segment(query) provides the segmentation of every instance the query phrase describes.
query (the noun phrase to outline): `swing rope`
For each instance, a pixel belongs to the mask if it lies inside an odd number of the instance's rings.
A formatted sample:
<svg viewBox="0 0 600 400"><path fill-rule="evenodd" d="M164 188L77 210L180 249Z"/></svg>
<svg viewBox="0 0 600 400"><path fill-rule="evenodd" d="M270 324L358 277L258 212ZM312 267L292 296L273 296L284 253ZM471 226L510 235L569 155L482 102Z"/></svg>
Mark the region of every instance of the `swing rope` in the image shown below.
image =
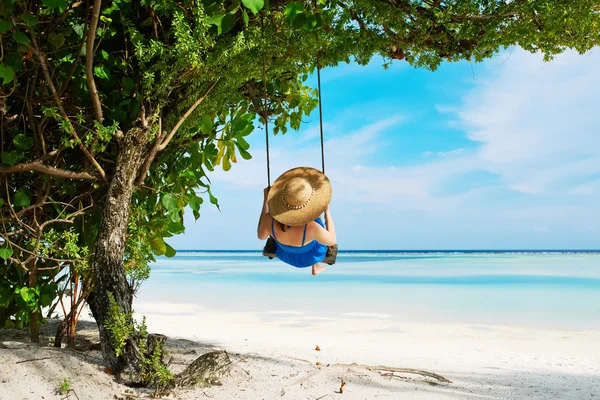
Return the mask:
<svg viewBox="0 0 600 400"><path fill-rule="evenodd" d="M323 115L322 110L321 85L320 62L320 58L321 57L317 56L317 64L318 96L319 110L320 132L321 155L322 167L322 171L325 175L325 167L324 144L323 124L322 115Z"/></svg>
<svg viewBox="0 0 600 400"><path fill-rule="evenodd" d="M263 61L263 88L264 92L263 101L263 115L265 126L266 157L268 186L271 187L270 170L270 159L269 138L268 117L267 94L266 67ZM317 76L318 92L319 114L320 136L321 157L322 171L325 174L325 163L324 142L323 119L322 106L321 87L320 62L317 57Z"/></svg>
<svg viewBox="0 0 600 400"><path fill-rule="evenodd" d="M266 60L265 53L263 53L263 90L264 90L263 99L264 104L263 105L263 115L265 126L266 150L267 177L268 183L268 187L272 186L271 185L270 172L270 161L269 140L268 117L267 92ZM263 33L264 35L264 14L261 22Z"/></svg>
<svg viewBox="0 0 600 400"><path fill-rule="evenodd" d="M268 183L268 187L271 187L270 170L269 133L268 124L268 117L267 94L266 71L265 65L263 62L263 79L264 99L263 97L264 105L264 114L263 116L265 123L266 151L267 175Z"/></svg>

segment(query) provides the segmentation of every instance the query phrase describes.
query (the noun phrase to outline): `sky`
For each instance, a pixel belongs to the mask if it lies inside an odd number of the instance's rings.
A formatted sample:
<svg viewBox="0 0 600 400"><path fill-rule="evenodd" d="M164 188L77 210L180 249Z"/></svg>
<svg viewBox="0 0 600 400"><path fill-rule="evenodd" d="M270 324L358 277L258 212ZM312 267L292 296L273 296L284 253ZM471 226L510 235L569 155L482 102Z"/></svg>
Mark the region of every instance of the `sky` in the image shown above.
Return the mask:
<svg viewBox="0 0 600 400"><path fill-rule="evenodd" d="M347 64L322 70L322 86L326 173L332 182L333 198L330 207L336 227L340 250L576 249L600 249L600 73L600 50L592 51L583 55L568 51L546 64L541 56L516 48L496 55L484 63L446 63L434 72L416 69L404 62L395 62L386 70L381 59L375 59L367 66ZM219 199L220 211L208 202L202 206L200 219L196 222L190 212L186 213L186 233L167 240L175 249L258 250L265 244L255 237L264 188L267 184L264 129L258 126L249 138L252 161L239 160L229 172L216 171L210 175L213 194ZM286 170L298 166L320 167L318 112L314 111L299 131L270 137L272 180Z"/></svg>

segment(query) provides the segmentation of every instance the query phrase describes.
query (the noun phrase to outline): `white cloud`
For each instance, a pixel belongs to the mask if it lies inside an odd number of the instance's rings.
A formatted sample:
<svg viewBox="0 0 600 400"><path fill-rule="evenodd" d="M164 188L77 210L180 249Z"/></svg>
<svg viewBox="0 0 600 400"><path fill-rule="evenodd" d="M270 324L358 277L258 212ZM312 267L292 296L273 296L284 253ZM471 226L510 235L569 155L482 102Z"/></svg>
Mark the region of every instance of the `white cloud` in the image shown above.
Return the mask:
<svg viewBox="0 0 600 400"><path fill-rule="evenodd" d="M545 226L541 226L533 225L533 229L536 231L541 232L547 232L550 230Z"/></svg>
<svg viewBox="0 0 600 400"><path fill-rule="evenodd" d="M500 174L512 189L524 193L543 193L567 188L590 175L600 172L600 122L591 116L596 115L600 88L600 76L597 72L597 66L600 62L600 52L582 56L572 51L559 56L552 63L542 63L542 55L534 55L521 50L515 50L508 62L498 66L488 66L489 76L479 82L475 90L465 98L462 110L458 112L459 121L470 139L482 144L477 156L483 167L492 172Z"/></svg>
<svg viewBox="0 0 600 400"><path fill-rule="evenodd" d="M430 156L434 154L438 156L439 157L443 157L456 155L462 153L464 150L464 148L460 148L456 149L444 152L440 151L436 152L428 151L423 152L422 154L426 156Z"/></svg>

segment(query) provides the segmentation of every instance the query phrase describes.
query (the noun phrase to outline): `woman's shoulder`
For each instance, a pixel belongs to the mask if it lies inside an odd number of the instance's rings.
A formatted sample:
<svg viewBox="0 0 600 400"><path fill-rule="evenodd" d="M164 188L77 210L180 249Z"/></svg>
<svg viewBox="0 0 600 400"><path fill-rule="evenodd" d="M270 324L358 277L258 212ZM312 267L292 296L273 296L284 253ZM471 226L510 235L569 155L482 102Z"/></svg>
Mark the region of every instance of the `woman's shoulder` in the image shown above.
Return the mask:
<svg viewBox="0 0 600 400"><path fill-rule="evenodd" d="M317 230L324 229L322 225L319 223L315 221L311 221L311 222L307 224L307 231L309 230L313 231Z"/></svg>

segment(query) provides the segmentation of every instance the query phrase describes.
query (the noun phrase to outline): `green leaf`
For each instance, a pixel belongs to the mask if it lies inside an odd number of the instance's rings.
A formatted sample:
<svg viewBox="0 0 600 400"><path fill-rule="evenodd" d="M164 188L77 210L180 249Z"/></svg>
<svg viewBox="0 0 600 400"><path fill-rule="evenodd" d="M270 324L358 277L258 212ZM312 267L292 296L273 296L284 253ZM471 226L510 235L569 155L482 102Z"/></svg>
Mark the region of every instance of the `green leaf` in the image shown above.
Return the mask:
<svg viewBox="0 0 600 400"><path fill-rule="evenodd" d="M172 247L169 244L165 243L166 247L165 253L166 257L171 258L175 256L176 254L176 250Z"/></svg>
<svg viewBox="0 0 600 400"><path fill-rule="evenodd" d="M18 43L26 45L30 43L30 40L25 33L17 31L18 32L13 32L13 39Z"/></svg>
<svg viewBox="0 0 600 400"><path fill-rule="evenodd" d="M166 243L161 237L155 237L151 239L150 244L152 249L155 253L157 255L164 255L167 250Z"/></svg>
<svg viewBox="0 0 600 400"><path fill-rule="evenodd" d="M242 118L237 118L232 121L232 124L233 136L237 136L237 133L244 130L247 126L249 122L246 120Z"/></svg>
<svg viewBox="0 0 600 400"><path fill-rule="evenodd" d="M5 261L10 257L12 256L13 252L12 248L8 247L4 247L0 248L0 258L4 259Z"/></svg>
<svg viewBox="0 0 600 400"><path fill-rule="evenodd" d="M199 211L200 207L203 202L203 200L202 198L195 195L195 194L190 197L189 204L188 204L190 208L194 211Z"/></svg>
<svg viewBox="0 0 600 400"><path fill-rule="evenodd" d="M242 14L244 22L246 27L249 25L249 18L248 13L244 10Z"/></svg>
<svg viewBox="0 0 600 400"><path fill-rule="evenodd" d="M4 282L0 287L0 308L6 308L14 298L14 291L11 287L7 282ZM0 253L1 253L3 249L0 249ZM0 255L3 258L2 256Z"/></svg>
<svg viewBox="0 0 600 400"><path fill-rule="evenodd" d="M55 285L46 284L41 286L40 287L40 306L45 307L47 307L51 305L53 301L56 296L56 289Z"/></svg>
<svg viewBox="0 0 600 400"><path fill-rule="evenodd" d="M10 67L15 71L23 70L22 59L19 53L15 52L5 55L5 59L6 63L5 65Z"/></svg>
<svg viewBox="0 0 600 400"><path fill-rule="evenodd" d="M292 2L287 5L287 6L285 10L285 15L289 22L291 22L295 19L297 14L300 14L304 12L304 3L300 2Z"/></svg>
<svg viewBox="0 0 600 400"><path fill-rule="evenodd" d="M24 157L24 153L14 150L13 151L7 152L2 152L1 156L0 156L2 163L9 165L13 165L17 163Z"/></svg>
<svg viewBox="0 0 600 400"><path fill-rule="evenodd" d="M238 137L237 139L236 137L236 143L238 146L238 148L240 148L244 150L248 150L250 148L250 144L243 138L242 137Z"/></svg>
<svg viewBox="0 0 600 400"><path fill-rule="evenodd" d="M257 15L260 10L264 7L264 0L242 0L242 2L246 7L252 11L254 15Z"/></svg>
<svg viewBox="0 0 600 400"><path fill-rule="evenodd" d="M179 174L180 179L181 178L185 178L189 179L196 180L196 176L193 170L185 170L181 172Z"/></svg>
<svg viewBox="0 0 600 400"><path fill-rule="evenodd" d="M81 24L77 25L73 25L72 28L80 39L83 38L84 29L85 25L84 24Z"/></svg>
<svg viewBox="0 0 600 400"><path fill-rule="evenodd" d="M134 83L133 79L129 78L123 78L122 83L123 90L130 91L134 88Z"/></svg>
<svg viewBox="0 0 600 400"><path fill-rule="evenodd" d="M16 193L13 201L16 206L21 207L25 207L30 205L32 196L30 191L28 189L24 188L20 188Z"/></svg>
<svg viewBox="0 0 600 400"><path fill-rule="evenodd" d="M35 289L27 287L22 287L19 294L27 306L32 310L36 308L36 294Z"/></svg>
<svg viewBox="0 0 600 400"><path fill-rule="evenodd" d="M231 168L230 155L229 151L226 151L225 156L223 157L223 161L222 163L224 172L225 171L229 171Z"/></svg>
<svg viewBox="0 0 600 400"><path fill-rule="evenodd" d="M141 106L140 101L137 99L132 99L129 106L129 114L132 119L136 119L135 118L138 114Z"/></svg>
<svg viewBox="0 0 600 400"><path fill-rule="evenodd" d="M13 81L15 74L13 68L9 66L4 64L0 64L0 77L3 81L3 85L7 84Z"/></svg>
<svg viewBox="0 0 600 400"><path fill-rule="evenodd" d="M55 48L59 48L60 47L64 44L65 40L64 34L60 33L55 33L53 32L48 35L48 40Z"/></svg>
<svg viewBox="0 0 600 400"><path fill-rule="evenodd" d="M212 119L208 114L204 114L201 119L200 126L200 128L199 126L201 132L208 135L212 132L213 125L213 121Z"/></svg>
<svg viewBox="0 0 600 400"><path fill-rule="evenodd" d="M0 23L0 34L3 34L9 30L13 28L13 26L12 22L8 21L1 20Z"/></svg>
<svg viewBox="0 0 600 400"><path fill-rule="evenodd" d="M100 65L94 68L94 73L98 78L102 79L106 79L106 80L110 79L110 72L108 68L104 65Z"/></svg>
<svg viewBox="0 0 600 400"><path fill-rule="evenodd" d="M235 15L231 14L228 14L223 17L221 24L218 28L218 35L226 33L234 27L236 19Z"/></svg>
<svg viewBox="0 0 600 400"><path fill-rule="evenodd" d="M244 160L249 160L252 158L251 154L244 149L240 147L239 143L236 142L237 147L240 154Z"/></svg>
<svg viewBox="0 0 600 400"><path fill-rule="evenodd" d="M196 221L197 220L200 218L200 214L199 211L193 210L193 214Z"/></svg>
<svg viewBox="0 0 600 400"><path fill-rule="evenodd" d="M23 134L17 134L13 140L13 142L15 146L18 150L26 150L30 149L33 145L33 138L29 137L27 137Z"/></svg>
<svg viewBox="0 0 600 400"><path fill-rule="evenodd" d="M307 18L306 22L306 26L305 26L309 31L317 26L318 23L316 18L315 15L311 15Z"/></svg>
<svg viewBox="0 0 600 400"><path fill-rule="evenodd" d="M171 221L168 225L168 231L172 233L177 235L185 232L185 227L181 222L177 222Z"/></svg>
<svg viewBox="0 0 600 400"><path fill-rule="evenodd" d="M65 9L67 5L66 2L66 0L42 0L42 3L48 7L49 8L54 8Z"/></svg>
<svg viewBox="0 0 600 400"><path fill-rule="evenodd" d="M220 212L220 207L219 207L217 198L213 196L210 190L208 190L209 197L211 204L215 205Z"/></svg>
<svg viewBox="0 0 600 400"><path fill-rule="evenodd" d="M303 27L304 26L307 19L306 14L302 13L298 13L293 20L292 25L294 28L299 29Z"/></svg>
<svg viewBox="0 0 600 400"><path fill-rule="evenodd" d="M174 196L170 194L166 194L162 197L161 202L165 208L167 210L171 213L174 213L180 210L178 199Z"/></svg>
<svg viewBox="0 0 600 400"><path fill-rule="evenodd" d="M28 27L32 27L36 25L37 25L38 22L35 16L28 14L23 14L21 17L21 18L25 23Z"/></svg>
<svg viewBox="0 0 600 400"><path fill-rule="evenodd" d="M206 19L206 23L209 25L214 25L219 26L221 25L221 21L223 18L225 14L223 12L219 12L211 16Z"/></svg>

